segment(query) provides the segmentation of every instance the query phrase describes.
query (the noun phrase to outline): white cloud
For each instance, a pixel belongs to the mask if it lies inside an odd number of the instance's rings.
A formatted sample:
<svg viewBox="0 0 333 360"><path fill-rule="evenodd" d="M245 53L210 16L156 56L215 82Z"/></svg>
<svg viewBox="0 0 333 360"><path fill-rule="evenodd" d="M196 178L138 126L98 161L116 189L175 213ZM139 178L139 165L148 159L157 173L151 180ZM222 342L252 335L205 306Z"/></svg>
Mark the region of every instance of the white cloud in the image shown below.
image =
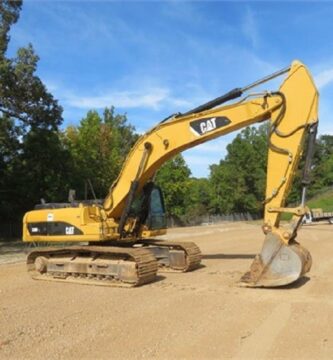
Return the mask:
<svg viewBox="0 0 333 360"><path fill-rule="evenodd" d="M108 92L102 95L88 96L81 96L71 95L65 100L69 105L78 108L88 109L95 108L102 108L108 106L112 104L118 108L136 108L140 107L147 108L151 108L155 109L158 108L162 101L166 100L169 94L169 90L162 88L156 88L143 93L144 92L132 91L114 91Z"/></svg>
<svg viewBox="0 0 333 360"><path fill-rule="evenodd" d="M319 128L318 130L320 135L325 134L333 135L333 125L331 119L332 119L333 107L331 103L331 96L329 96L329 94L325 95L325 91L322 92L324 93L320 94L319 116Z"/></svg>
<svg viewBox="0 0 333 360"><path fill-rule="evenodd" d="M170 90L168 88L158 87L148 89L144 89L140 91L129 91L113 90L105 91L104 94L98 95L86 96L74 95L69 93L64 95L64 100L68 105L76 108L87 109L95 108L99 109L110 105L111 104L118 108L147 108L155 110L159 109L162 106L169 106L177 108L182 107L191 106L191 102L185 99L175 97L170 94Z"/></svg>
<svg viewBox="0 0 333 360"><path fill-rule="evenodd" d="M43 82L49 92L50 91L52 93L58 90L59 88L59 84L55 82L51 81L53 80L44 79Z"/></svg>
<svg viewBox="0 0 333 360"><path fill-rule="evenodd" d="M145 134L147 130L148 129L146 129L139 127L137 128L136 129L136 133L140 135L140 136Z"/></svg>
<svg viewBox="0 0 333 360"><path fill-rule="evenodd" d="M255 15L253 11L249 8L248 7L242 24L242 30L244 34L250 41L253 47L257 47L259 40L259 33L257 28L257 24L255 20Z"/></svg>
<svg viewBox="0 0 333 360"><path fill-rule="evenodd" d="M316 75L314 76L316 85L319 89L321 89L326 86L333 82L333 68L329 68L320 72Z"/></svg>

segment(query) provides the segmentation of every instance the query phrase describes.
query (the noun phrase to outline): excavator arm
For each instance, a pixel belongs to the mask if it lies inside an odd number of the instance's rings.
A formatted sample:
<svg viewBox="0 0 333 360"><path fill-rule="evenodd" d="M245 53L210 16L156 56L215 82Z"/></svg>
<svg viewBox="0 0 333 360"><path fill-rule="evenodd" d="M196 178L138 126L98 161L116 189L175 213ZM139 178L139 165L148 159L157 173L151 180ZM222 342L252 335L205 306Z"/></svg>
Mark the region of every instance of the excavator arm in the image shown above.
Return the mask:
<svg viewBox="0 0 333 360"><path fill-rule="evenodd" d="M174 116L159 124L141 138L131 151L117 180L112 186L104 204L104 208L108 217L120 218L119 230L122 232L127 219L132 197L127 195L140 190L153 176L163 163L177 153L249 125L267 120L271 121L269 140L265 209L263 231L267 235L261 253L254 261L249 272L242 277L242 283L247 286L280 286L294 281L311 268L311 257L308 251L295 242L297 231L306 210L303 205L293 209L285 209L284 205L303 151L305 138L308 133L314 134L318 121L318 93L311 76L306 67L298 61L294 61L288 70L288 74L277 92L267 92L230 105L209 109L202 106L184 115ZM283 212L291 212L294 216L287 226L280 226L280 217ZM242 89L236 89L225 97L222 101L243 93ZM214 106L216 102L212 101L205 107ZM307 155L308 169L311 154ZM311 143L308 147L310 153L313 148ZM313 142L316 137L310 136Z"/></svg>
<svg viewBox="0 0 333 360"><path fill-rule="evenodd" d="M169 159L183 151L249 125L267 120L271 122L269 138L265 208L263 231L266 235L262 251L255 259L249 272L243 276L242 283L248 286L277 286L287 284L296 280L311 267L311 255L295 241L297 230L305 211L304 202L298 208L290 209L284 208L286 198L290 189L297 166L302 154L304 141L307 133L311 133L310 139L314 142L314 135L318 120L318 93L308 70L301 62L294 61L290 67L261 80L242 89L237 88L226 94L186 113L171 116L140 137L130 152L117 179L112 185L102 206L88 206L83 204L70 208L37 210L27 213L24 219L24 241L88 241L96 243L110 241L121 243L133 243L152 234L140 218L133 219L131 209L135 198L154 177L158 169ZM252 94L247 91L283 73L287 74L278 91ZM66 233L58 232L48 234L48 228L39 228L42 219L47 218L48 225L54 221L65 224ZM293 220L286 226L280 226L280 217L283 212L293 212ZM312 145L310 145L305 168L310 169ZM221 106L225 102L237 98L245 93L247 95L237 102Z"/></svg>
<svg viewBox="0 0 333 360"><path fill-rule="evenodd" d="M194 111L184 115L175 115L157 125L139 139L132 149L126 160L118 178L111 187L109 193L104 202L105 214L110 218L120 219L124 212L125 204L133 187L138 193L142 188L154 175L163 163L178 153L249 125L271 119L271 127L269 142L265 210L265 229L278 228L280 215L290 188L300 158L302 154L305 135L316 126L318 120L317 116L318 106L318 93L311 77L307 69L302 63L295 61L288 70L288 75L277 92L266 92L230 105L211 109L199 112ZM241 88L237 94L242 93ZM291 233L288 238L292 237Z"/></svg>
<svg viewBox="0 0 333 360"><path fill-rule="evenodd" d="M283 99L278 95L267 93L260 97L230 105L201 112L182 116L173 116L169 120L159 124L140 138L134 146L125 162L119 177L111 187L110 191L104 202L104 208L108 217L116 218L120 218L124 208L132 183L137 181L137 191L139 192L142 188L154 175L159 168L168 160L177 154L183 151L249 125L267 120L276 112L282 109Z"/></svg>

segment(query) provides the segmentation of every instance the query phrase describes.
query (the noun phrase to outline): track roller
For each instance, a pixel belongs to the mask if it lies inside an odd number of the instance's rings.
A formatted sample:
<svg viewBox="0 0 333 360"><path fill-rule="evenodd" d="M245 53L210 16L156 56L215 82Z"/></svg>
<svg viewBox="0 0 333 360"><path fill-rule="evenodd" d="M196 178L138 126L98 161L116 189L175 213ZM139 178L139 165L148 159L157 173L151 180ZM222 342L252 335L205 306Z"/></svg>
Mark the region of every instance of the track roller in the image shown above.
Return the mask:
<svg viewBox="0 0 333 360"><path fill-rule="evenodd" d="M107 286L130 287L142 285L156 280L157 266L157 260L149 250L142 248L129 248L102 246L74 246L65 248L46 248L37 250L32 252L28 255L27 262L28 271L33 279L41 280L69 282L74 283Z"/></svg>
<svg viewBox="0 0 333 360"><path fill-rule="evenodd" d="M173 242L150 239L148 240L141 240L139 244L144 246L144 248L152 252L156 258L159 266L158 271L163 272L165 271L170 272L187 272L195 269L199 267L201 262L201 252L199 248L195 243L191 242Z"/></svg>

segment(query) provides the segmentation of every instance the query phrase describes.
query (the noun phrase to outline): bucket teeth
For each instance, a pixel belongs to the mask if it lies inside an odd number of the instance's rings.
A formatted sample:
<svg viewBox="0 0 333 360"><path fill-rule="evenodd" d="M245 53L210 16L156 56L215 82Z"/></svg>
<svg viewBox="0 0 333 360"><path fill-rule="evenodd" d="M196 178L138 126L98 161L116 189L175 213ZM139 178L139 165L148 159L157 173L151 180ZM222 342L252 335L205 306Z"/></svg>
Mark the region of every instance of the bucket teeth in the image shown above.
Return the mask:
<svg viewBox="0 0 333 360"><path fill-rule="evenodd" d="M276 287L290 284L296 281L310 270L312 262L310 253L295 241L287 245L282 242L277 235L270 233L266 237L260 254L256 256L248 272L244 274L240 280L240 285L250 287Z"/></svg>

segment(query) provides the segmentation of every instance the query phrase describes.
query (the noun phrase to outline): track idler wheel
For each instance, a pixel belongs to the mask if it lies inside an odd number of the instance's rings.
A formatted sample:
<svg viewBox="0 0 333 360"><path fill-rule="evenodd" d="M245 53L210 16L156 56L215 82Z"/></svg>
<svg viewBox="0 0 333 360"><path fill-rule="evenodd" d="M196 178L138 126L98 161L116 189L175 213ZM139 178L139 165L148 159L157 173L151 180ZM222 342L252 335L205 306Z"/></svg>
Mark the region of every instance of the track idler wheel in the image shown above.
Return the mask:
<svg viewBox="0 0 333 360"><path fill-rule="evenodd" d="M250 271L244 274L240 281L240 286L255 287L276 287L290 284L294 282L310 270L312 263L311 255L308 251L295 241L291 241L288 245L281 241L278 235L271 233L267 234L260 254L256 256L250 268Z"/></svg>

